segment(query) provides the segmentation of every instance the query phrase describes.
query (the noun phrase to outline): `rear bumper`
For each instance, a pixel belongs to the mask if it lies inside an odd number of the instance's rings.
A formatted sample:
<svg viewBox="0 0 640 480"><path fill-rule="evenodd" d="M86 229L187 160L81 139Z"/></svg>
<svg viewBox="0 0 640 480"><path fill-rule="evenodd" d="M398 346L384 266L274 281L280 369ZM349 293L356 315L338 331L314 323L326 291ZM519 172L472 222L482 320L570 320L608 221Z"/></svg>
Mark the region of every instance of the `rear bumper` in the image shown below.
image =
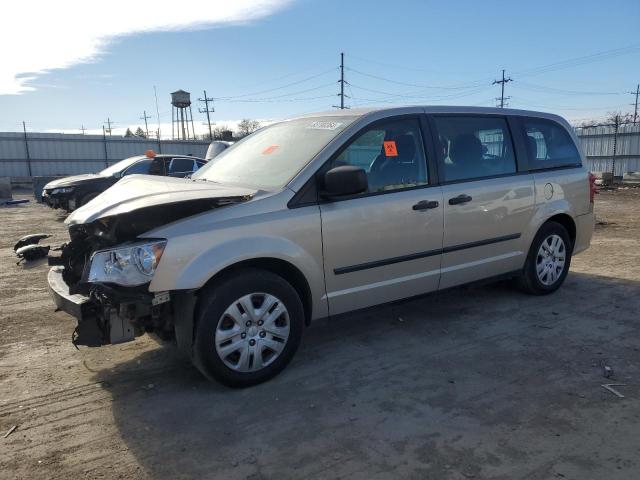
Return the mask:
<svg viewBox="0 0 640 480"><path fill-rule="evenodd" d="M595 217L593 212L575 217L576 227L576 238L573 253L575 255L585 250L590 246L595 224Z"/></svg>

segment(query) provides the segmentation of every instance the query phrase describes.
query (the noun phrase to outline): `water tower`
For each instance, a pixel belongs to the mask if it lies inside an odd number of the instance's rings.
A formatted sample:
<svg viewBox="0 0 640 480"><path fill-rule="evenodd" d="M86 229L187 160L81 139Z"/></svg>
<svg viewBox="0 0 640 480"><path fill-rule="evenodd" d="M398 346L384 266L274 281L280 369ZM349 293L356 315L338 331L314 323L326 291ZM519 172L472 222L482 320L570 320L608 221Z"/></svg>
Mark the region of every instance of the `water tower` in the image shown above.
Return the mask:
<svg viewBox="0 0 640 480"><path fill-rule="evenodd" d="M172 115L172 139L184 140L195 139L195 131L193 125L193 121L191 108L190 93L183 90L178 90L171 93ZM189 122L191 122L191 132L189 129Z"/></svg>

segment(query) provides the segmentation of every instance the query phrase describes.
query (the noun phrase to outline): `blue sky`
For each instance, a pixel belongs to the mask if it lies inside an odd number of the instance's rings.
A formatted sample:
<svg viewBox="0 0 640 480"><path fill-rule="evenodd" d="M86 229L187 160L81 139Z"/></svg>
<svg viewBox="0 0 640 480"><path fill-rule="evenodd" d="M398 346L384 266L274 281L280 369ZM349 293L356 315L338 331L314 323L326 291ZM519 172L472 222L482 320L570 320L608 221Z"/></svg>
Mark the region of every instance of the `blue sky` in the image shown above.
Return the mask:
<svg viewBox="0 0 640 480"><path fill-rule="evenodd" d="M0 130L18 130L23 119L31 130L101 129L108 116L119 128L137 125L144 109L156 119L153 86L157 86L162 124L170 121L169 92L181 88L192 92L192 99L202 96L203 89L216 100L213 118L219 124L243 118L275 119L328 108L337 103L339 53L345 51L348 105L446 104L495 106L500 87L491 84L503 67L514 81L505 86L511 107L557 112L571 119L601 117L614 110L630 110L633 98L629 93L640 80L640 3L636 0L602 2L588 1L407 1L267 0L268 6L253 16L250 5L229 21L211 15L211 22L194 26L203 8L225 9L225 2L184 2L183 7L200 9L185 12L179 29L152 25L147 33L135 32L135 18L119 30L119 17L145 14L114 10L105 25L98 25L102 35L109 36L110 28L123 35L103 41L99 55L91 55L89 64L70 60L67 68L50 70L23 84L33 90L0 96ZM22 56L37 55L37 45L47 41L36 34L21 41L36 44ZM205 119L194 102L194 121L200 125ZM29 25L30 17L18 13L17 24ZM15 46L16 56L22 54L20 44ZM56 15L69 16L63 7ZM585 57L572 63L552 64ZM165 8L153 2L148 8ZM81 42L82 36L69 41Z"/></svg>

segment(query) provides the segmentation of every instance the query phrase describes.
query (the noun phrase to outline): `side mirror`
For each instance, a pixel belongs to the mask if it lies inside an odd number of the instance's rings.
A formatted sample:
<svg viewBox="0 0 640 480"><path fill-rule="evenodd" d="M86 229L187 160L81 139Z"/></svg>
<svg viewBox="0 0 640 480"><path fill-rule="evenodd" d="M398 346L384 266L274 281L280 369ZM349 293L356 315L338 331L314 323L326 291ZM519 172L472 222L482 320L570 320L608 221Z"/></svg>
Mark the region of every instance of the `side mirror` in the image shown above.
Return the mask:
<svg viewBox="0 0 640 480"><path fill-rule="evenodd" d="M368 190L367 174L363 168L352 166L339 166L327 171L324 176L324 188L321 194L324 197L329 198L353 195L365 192Z"/></svg>
<svg viewBox="0 0 640 480"><path fill-rule="evenodd" d="M118 179L122 177L123 176L123 172L115 172L113 175L113 177Z"/></svg>

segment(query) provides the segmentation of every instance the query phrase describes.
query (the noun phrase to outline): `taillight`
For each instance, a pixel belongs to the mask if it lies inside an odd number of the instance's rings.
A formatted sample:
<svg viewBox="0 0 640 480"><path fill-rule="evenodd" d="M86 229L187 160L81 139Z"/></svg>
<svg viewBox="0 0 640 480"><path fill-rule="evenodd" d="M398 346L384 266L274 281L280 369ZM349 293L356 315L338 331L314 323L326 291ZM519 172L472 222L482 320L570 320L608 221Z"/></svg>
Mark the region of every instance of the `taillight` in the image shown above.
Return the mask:
<svg viewBox="0 0 640 480"><path fill-rule="evenodd" d="M594 203L595 194L599 193L598 187L597 186L595 182L596 181L596 177L593 173L589 172L589 182L590 202Z"/></svg>

